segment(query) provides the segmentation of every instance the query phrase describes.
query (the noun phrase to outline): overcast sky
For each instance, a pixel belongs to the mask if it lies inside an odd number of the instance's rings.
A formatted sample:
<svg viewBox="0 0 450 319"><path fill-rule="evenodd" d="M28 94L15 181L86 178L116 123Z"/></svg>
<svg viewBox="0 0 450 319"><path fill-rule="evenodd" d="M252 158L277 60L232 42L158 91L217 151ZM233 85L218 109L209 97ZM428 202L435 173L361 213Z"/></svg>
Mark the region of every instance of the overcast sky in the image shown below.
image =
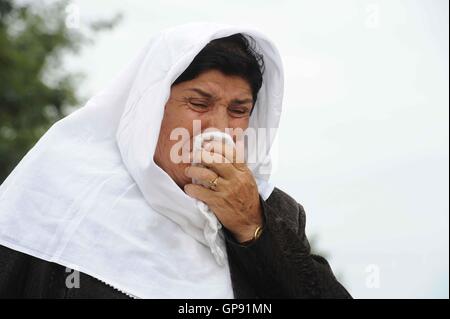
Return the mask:
<svg viewBox="0 0 450 319"><path fill-rule="evenodd" d="M315 1L196 1L80 0L71 2L80 13L81 23L121 12L125 18L114 31L101 34L95 43L67 61L67 70L83 70L87 76L79 88L81 95L88 97L103 87L153 34L160 29L182 23L201 20L253 26L271 37L281 52L286 73L284 109L279 134L278 164L271 179L275 185L288 193L305 207L307 215L307 234L314 239L314 246L328 258L335 272L355 298L449 298L448 137L449 129L448 0L365 1L361 0Z"/></svg>

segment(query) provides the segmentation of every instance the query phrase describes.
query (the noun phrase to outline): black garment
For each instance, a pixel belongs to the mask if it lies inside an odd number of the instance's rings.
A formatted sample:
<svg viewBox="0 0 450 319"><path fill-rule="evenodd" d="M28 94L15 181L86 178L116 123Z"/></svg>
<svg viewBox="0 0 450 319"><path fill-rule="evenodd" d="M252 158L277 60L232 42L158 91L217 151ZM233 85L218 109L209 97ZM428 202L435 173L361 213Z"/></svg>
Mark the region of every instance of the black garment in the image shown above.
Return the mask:
<svg viewBox="0 0 450 319"><path fill-rule="evenodd" d="M305 233L305 213L302 206L284 192L276 188L267 200L261 200L265 221L264 231L258 240L246 246L241 245L235 241L229 232L225 230L228 258L233 289L235 298L351 298L350 294L336 279L326 259L310 253L310 246ZM43 260L0 246L0 298L128 298L128 296L100 281L88 275L80 273L80 288L67 288L66 282L71 274L64 266Z"/></svg>

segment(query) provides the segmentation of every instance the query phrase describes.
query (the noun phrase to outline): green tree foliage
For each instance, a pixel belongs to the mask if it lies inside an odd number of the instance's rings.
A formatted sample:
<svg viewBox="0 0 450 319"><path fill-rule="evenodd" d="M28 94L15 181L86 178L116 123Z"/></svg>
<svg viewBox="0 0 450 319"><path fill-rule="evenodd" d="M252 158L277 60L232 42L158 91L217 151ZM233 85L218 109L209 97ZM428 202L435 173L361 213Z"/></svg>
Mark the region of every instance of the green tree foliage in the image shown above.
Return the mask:
<svg viewBox="0 0 450 319"><path fill-rule="evenodd" d="M81 79L81 75L77 73L61 72L61 60L66 53L77 53L83 45L90 42L90 38L82 33L79 28L75 28L67 22L67 2L59 2L44 6L35 6L30 2L18 4L10 0L0 0L0 184L27 152L54 122L67 115L68 108L79 104L80 100L77 94L76 89ZM107 21L95 21L87 28L93 32L112 28L121 16L117 16Z"/></svg>

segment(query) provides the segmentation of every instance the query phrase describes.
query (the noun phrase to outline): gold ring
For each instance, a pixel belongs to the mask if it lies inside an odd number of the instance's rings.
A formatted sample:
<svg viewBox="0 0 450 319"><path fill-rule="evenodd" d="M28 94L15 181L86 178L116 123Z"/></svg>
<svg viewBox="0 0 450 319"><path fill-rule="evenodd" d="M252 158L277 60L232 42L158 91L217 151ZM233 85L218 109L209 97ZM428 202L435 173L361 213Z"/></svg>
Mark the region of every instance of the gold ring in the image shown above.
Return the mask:
<svg viewBox="0 0 450 319"><path fill-rule="evenodd" d="M218 176L211 181L210 182L210 189L211 187L214 191L217 186L217 182L219 178L219 176Z"/></svg>

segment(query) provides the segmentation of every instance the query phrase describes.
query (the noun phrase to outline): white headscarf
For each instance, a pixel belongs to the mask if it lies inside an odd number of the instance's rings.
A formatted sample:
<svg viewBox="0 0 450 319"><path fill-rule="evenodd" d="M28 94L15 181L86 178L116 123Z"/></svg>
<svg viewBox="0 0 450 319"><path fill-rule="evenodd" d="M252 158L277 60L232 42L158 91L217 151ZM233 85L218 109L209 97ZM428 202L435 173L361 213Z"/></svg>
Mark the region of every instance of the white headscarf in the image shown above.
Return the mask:
<svg viewBox="0 0 450 319"><path fill-rule="evenodd" d="M233 298L228 262L219 266L211 252L211 245L205 238L206 216L200 213L195 201L184 193L164 170L154 163L153 156L158 138L165 104L169 97L171 84L188 66L203 47L212 40L238 33L252 36L256 41L257 48L264 56L266 68L261 89L250 122L250 127L277 128L280 118L283 89L283 71L280 57L274 45L263 35L253 29L206 23L193 23L165 30L154 36L127 67L102 91L92 97L86 105L54 124L22 160L0 187L0 244L24 253L86 273L128 294L143 298ZM259 162L251 167L258 184L260 194L266 200L274 188L268 182L270 162L268 156L264 163ZM268 151L273 141L270 137L266 142Z"/></svg>

